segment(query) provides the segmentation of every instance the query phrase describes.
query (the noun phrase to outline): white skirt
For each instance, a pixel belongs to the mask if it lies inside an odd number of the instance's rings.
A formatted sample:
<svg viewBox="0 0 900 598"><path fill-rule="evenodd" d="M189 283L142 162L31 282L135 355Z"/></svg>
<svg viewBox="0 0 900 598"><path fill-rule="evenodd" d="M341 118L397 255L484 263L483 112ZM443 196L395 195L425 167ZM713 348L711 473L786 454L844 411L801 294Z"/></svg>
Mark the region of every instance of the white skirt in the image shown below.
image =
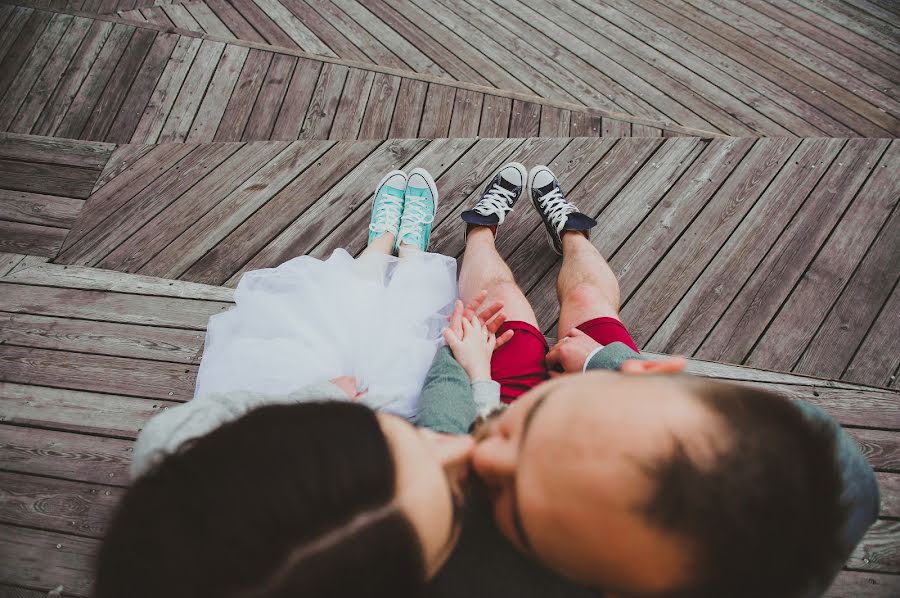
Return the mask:
<svg viewBox="0 0 900 598"><path fill-rule="evenodd" d="M415 417L423 383L435 352L443 344L441 334L457 296L455 259L438 254L417 253L402 259L376 254L355 259L341 248L324 261L306 256L295 258L275 268L246 272L235 291L236 308L210 318L194 397L237 390L280 395L341 376L355 376L360 389L368 389L370 397L399 397L383 409L409 419Z"/></svg>

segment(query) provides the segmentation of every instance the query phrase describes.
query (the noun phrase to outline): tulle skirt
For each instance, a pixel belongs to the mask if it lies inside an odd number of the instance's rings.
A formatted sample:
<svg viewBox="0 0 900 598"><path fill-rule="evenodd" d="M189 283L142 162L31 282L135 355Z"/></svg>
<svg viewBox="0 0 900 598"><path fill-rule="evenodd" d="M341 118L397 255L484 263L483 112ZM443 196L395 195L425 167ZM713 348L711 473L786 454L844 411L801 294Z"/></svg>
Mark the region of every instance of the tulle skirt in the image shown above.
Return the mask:
<svg viewBox="0 0 900 598"><path fill-rule="evenodd" d="M295 258L275 268L247 272L235 291L236 308L210 318L194 397L222 392L243 391L278 395L341 376L356 376L360 390L367 388L369 397L395 397L382 409L410 419L416 415L423 382L437 348L443 343L441 334L457 296L456 260L439 254L417 253L402 259L378 254L356 259L340 248L325 261L306 256Z"/></svg>

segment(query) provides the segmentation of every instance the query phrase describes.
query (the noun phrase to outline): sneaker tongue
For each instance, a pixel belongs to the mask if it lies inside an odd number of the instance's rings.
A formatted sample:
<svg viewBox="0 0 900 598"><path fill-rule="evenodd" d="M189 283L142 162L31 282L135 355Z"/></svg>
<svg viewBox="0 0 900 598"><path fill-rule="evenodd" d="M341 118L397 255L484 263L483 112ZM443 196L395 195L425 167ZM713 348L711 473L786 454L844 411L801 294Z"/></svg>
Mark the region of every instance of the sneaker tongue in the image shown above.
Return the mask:
<svg viewBox="0 0 900 598"><path fill-rule="evenodd" d="M506 179L502 176L498 176L498 180L497 183L505 190L514 192L518 190L519 185L510 180Z"/></svg>
<svg viewBox="0 0 900 598"><path fill-rule="evenodd" d="M473 210L466 210L461 215L462 218L467 224L481 226L494 226L498 225L500 220L498 215L496 214L483 215Z"/></svg>
<svg viewBox="0 0 900 598"><path fill-rule="evenodd" d="M574 212L567 215L567 220L563 230L582 231L586 231L596 226L597 222L592 218L580 212Z"/></svg>
<svg viewBox="0 0 900 598"><path fill-rule="evenodd" d="M541 196L545 195L555 190L556 186L555 182L551 182L546 185L542 187L539 187L536 189Z"/></svg>

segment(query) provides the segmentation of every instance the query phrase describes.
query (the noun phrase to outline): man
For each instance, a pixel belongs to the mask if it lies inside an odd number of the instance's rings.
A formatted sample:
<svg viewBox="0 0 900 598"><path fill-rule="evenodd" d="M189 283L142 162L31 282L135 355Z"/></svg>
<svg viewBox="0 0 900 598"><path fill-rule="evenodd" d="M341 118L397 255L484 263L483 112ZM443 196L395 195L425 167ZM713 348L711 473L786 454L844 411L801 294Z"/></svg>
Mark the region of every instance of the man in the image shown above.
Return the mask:
<svg viewBox="0 0 900 598"><path fill-rule="evenodd" d="M502 168L488 185L477 205L465 213L467 244L459 282L461 299L468 302L486 288L491 301L502 301L507 321L496 334L514 330L513 338L493 354L492 373L509 408L487 426L473 456L473 468L490 493L495 528L476 503L468 515L460 545L433 586L441 595L582 595L586 588L602 588L611 596L736 597L817 595L825 589L878 513L879 499L874 475L851 439L823 411L755 389L685 376L683 359L644 360L619 317L619 287L613 272L587 237L596 222L567 200L553 173L541 165L528 173L515 162ZM527 185L531 201L542 217L551 248L563 257L557 284L560 307L558 343L551 351L537 325L535 314L495 246L495 237ZM561 577L531 566L520 554L541 562Z"/></svg>

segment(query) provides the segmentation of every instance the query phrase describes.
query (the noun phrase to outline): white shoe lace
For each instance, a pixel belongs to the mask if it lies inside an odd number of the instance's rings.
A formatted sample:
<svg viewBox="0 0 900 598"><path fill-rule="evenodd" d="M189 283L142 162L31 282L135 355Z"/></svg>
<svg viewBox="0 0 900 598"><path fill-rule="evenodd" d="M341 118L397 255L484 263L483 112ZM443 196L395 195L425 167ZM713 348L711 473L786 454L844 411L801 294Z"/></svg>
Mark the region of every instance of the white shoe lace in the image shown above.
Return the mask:
<svg viewBox="0 0 900 598"><path fill-rule="evenodd" d="M515 191L505 189L496 182L482 197L473 209L476 212L484 216L493 215L497 215L499 219L499 224L503 224L506 214L512 210L510 203L515 199L516 193Z"/></svg>
<svg viewBox="0 0 900 598"><path fill-rule="evenodd" d="M576 206L566 201L562 193L559 189L554 189L540 199L540 204L550 221L555 227L557 232L561 232L565 225L570 214L578 211Z"/></svg>
<svg viewBox="0 0 900 598"><path fill-rule="evenodd" d="M434 214L428 213L420 203L407 200L407 204L404 210L403 217L400 226L400 231L398 236L401 241L410 244L421 244L424 227L430 224L434 221Z"/></svg>
<svg viewBox="0 0 900 598"><path fill-rule="evenodd" d="M403 207L401 198L396 198L392 196L384 196L375 210L369 228L374 234L383 234L389 232L397 235Z"/></svg>

